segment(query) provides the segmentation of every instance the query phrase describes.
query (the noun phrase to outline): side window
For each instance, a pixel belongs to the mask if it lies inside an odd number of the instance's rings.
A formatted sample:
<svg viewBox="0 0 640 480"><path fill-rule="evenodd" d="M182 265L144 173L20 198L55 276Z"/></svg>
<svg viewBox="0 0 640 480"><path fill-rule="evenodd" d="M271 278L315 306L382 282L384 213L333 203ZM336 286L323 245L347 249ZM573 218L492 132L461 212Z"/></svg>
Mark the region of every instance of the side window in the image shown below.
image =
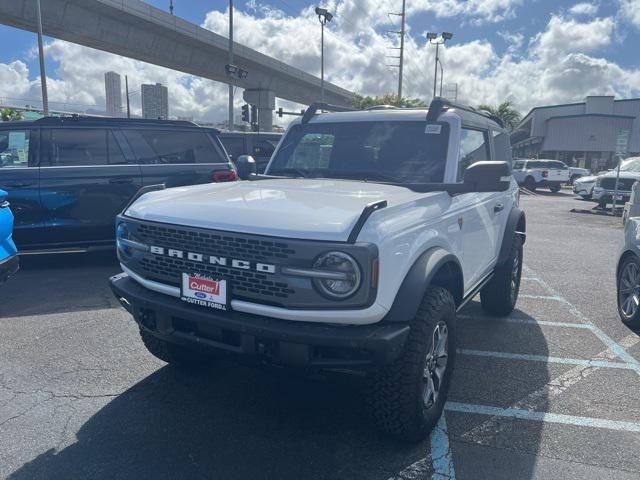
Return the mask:
<svg viewBox="0 0 640 480"><path fill-rule="evenodd" d="M494 145L495 155L495 160L511 162L512 160L512 154L511 150L510 137L508 133L494 130L492 133Z"/></svg>
<svg viewBox="0 0 640 480"><path fill-rule="evenodd" d="M328 169L334 142L336 136L329 134L322 134L310 133L304 135L296 147L284 168L324 169Z"/></svg>
<svg viewBox="0 0 640 480"><path fill-rule="evenodd" d="M523 161L515 161L513 165L513 170L523 170L525 165L525 162Z"/></svg>
<svg viewBox="0 0 640 480"><path fill-rule="evenodd" d="M107 165L109 156L107 146L108 130L104 129L91 129L72 128L68 129L52 129L50 135L49 166L74 166Z"/></svg>
<svg viewBox="0 0 640 480"><path fill-rule="evenodd" d="M123 128L122 132L138 160L139 163L144 164L150 164L157 163L155 154L140 132Z"/></svg>
<svg viewBox="0 0 640 480"><path fill-rule="evenodd" d="M155 163L162 164L182 164L205 163L218 163L223 161L215 150L212 142L204 131L168 130L138 130L156 155Z"/></svg>
<svg viewBox="0 0 640 480"><path fill-rule="evenodd" d="M457 181L462 182L466 168L478 161L490 159L487 138L487 132L473 129L463 128L461 134L459 157L458 164Z"/></svg>
<svg viewBox="0 0 640 480"><path fill-rule="evenodd" d="M0 130L0 168L10 168L27 167L29 158L30 130Z"/></svg>
<svg viewBox="0 0 640 480"><path fill-rule="evenodd" d="M263 157L271 157L275 149L275 144L267 140L261 140L255 139L253 142L253 147L252 151L254 156Z"/></svg>
<svg viewBox="0 0 640 480"><path fill-rule="evenodd" d="M240 137L222 137L221 135L220 139L223 145L229 156L232 160L236 160L239 156L245 154L244 142L244 138Z"/></svg>

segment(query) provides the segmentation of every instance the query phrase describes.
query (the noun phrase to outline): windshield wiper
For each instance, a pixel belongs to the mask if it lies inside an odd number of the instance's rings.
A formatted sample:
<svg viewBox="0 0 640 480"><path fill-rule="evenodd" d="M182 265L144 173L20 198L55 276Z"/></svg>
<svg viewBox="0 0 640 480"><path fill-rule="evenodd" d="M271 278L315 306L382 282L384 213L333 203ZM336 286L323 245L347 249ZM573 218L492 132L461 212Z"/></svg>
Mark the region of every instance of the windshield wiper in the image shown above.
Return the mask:
<svg viewBox="0 0 640 480"><path fill-rule="evenodd" d="M322 176L327 177L356 179L364 181L375 180L382 182L399 183L399 180L394 176L378 172L366 171L353 171L333 170L329 170L322 173Z"/></svg>

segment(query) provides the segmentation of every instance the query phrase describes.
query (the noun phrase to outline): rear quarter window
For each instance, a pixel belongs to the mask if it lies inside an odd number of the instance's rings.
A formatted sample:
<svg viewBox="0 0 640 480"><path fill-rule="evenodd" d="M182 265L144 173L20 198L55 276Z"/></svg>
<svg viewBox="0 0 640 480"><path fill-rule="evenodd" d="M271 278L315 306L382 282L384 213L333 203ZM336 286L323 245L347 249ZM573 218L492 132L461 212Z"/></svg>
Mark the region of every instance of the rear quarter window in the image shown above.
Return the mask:
<svg viewBox="0 0 640 480"><path fill-rule="evenodd" d="M227 162L214 146L213 142L206 132L202 131L172 130L141 130L125 133L126 137L138 136L135 142L137 146L132 145L133 150L140 150L139 158L141 163L164 164L223 163Z"/></svg>

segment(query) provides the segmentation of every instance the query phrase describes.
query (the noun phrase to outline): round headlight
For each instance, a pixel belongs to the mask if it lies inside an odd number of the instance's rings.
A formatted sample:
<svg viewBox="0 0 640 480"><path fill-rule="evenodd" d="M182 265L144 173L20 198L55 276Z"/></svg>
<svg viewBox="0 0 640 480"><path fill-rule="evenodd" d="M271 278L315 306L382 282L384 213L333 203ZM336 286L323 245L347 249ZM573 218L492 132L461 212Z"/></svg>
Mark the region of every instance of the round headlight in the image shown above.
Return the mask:
<svg viewBox="0 0 640 480"><path fill-rule="evenodd" d="M359 265L354 258L347 254L342 252L333 251L320 255L315 261L313 265L314 269L326 271L328 278L314 278L314 283L320 292L334 299L344 299L355 293L359 288L361 281L361 273ZM330 278L332 273L334 278Z"/></svg>

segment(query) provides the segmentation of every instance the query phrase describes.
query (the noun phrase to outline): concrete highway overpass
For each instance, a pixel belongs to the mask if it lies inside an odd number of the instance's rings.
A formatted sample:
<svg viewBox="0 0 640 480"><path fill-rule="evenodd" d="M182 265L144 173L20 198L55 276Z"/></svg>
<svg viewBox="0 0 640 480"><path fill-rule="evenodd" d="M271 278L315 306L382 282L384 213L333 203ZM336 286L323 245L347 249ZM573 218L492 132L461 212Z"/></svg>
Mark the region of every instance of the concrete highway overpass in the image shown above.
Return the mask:
<svg viewBox="0 0 640 480"><path fill-rule="evenodd" d="M230 83L224 67L228 62L228 38L222 36L138 0L46 0L41 2L44 34L48 36L169 68L224 83ZM233 84L245 90L244 99L260 108L261 128L270 125L276 97L307 105L320 99L320 79L292 66L239 44L234 43L234 64L249 72L244 80L233 80ZM0 5L0 23L26 30L37 31L36 0L1 0ZM353 93L330 83L325 83L325 101L339 105L347 105Z"/></svg>

